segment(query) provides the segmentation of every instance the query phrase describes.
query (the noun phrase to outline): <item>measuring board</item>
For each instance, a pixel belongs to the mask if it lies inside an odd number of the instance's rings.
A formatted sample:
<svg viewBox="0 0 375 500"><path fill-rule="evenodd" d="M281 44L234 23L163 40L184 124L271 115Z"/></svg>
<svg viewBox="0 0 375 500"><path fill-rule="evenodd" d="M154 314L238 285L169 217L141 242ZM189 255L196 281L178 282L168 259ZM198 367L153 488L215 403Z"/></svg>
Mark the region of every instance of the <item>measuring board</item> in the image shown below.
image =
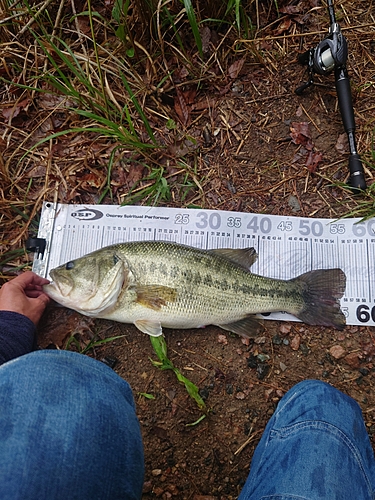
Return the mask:
<svg viewBox="0 0 375 500"><path fill-rule="evenodd" d="M141 240L168 240L206 249L255 247L259 258L250 270L254 273L277 279L289 279L314 269L342 268L347 277L346 293L341 300L341 306L349 325L375 325L375 218L362 222L355 218L339 220L281 216L213 210L131 206L97 205L75 205L55 204L46 202L43 206L38 236L41 240L45 240L45 251L34 256L33 271L44 277L48 277L49 270L92 251L116 243ZM299 321L287 313L273 313L268 315L260 315L270 319Z"/></svg>

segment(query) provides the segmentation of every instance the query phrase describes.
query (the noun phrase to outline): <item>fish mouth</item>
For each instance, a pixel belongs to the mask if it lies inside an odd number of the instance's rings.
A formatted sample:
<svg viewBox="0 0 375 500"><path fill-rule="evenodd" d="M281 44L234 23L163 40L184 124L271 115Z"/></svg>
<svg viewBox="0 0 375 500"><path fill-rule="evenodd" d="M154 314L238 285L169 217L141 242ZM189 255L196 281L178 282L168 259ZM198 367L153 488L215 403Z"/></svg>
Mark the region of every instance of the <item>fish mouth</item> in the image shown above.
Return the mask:
<svg viewBox="0 0 375 500"><path fill-rule="evenodd" d="M51 281L49 284L45 285L43 285L43 292L47 294L50 298L54 299L55 295L56 297L56 292L58 293L59 291L56 285L56 283Z"/></svg>
<svg viewBox="0 0 375 500"><path fill-rule="evenodd" d="M43 290L45 293L53 298L52 296L57 294L61 294L61 291L58 286L56 282L51 281L49 284L43 286Z"/></svg>
<svg viewBox="0 0 375 500"><path fill-rule="evenodd" d="M53 299L55 295L59 295L64 297L68 296L71 292L73 288L74 284L72 279L68 277L62 276L57 276L53 269L50 273L52 280L49 284L43 287L44 290L48 295L50 291Z"/></svg>

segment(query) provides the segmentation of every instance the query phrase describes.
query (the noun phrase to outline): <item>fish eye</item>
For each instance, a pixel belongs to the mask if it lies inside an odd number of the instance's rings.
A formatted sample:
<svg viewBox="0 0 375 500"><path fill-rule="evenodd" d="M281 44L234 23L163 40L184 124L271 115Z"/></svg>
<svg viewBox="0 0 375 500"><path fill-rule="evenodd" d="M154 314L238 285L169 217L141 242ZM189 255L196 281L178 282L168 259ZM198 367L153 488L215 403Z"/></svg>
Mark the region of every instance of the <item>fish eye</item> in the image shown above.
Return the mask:
<svg viewBox="0 0 375 500"><path fill-rule="evenodd" d="M74 268L74 263L75 262L71 261L67 263L66 262L65 268L66 270L70 270Z"/></svg>

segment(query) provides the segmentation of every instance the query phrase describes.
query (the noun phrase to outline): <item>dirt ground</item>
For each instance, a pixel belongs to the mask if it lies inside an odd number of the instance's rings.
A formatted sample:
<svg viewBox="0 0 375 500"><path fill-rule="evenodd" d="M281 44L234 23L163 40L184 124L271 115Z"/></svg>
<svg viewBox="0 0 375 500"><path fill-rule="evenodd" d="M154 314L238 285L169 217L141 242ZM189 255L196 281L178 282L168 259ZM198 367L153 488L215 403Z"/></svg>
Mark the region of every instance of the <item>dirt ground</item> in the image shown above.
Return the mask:
<svg viewBox="0 0 375 500"><path fill-rule="evenodd" d="M48 309L41 325L39 342L42 347L63 346L73 333L82 347L93 336L100 338L124 335L119 339L88 351L88 355L115 362L114 370L129 382L133 389L144 441L146 470L143 499L210 500L236 499L247 477L252 456L266 424L283 394L302 379L314 378L326 381L356 399L361 406L368 431L375 449L375 402L374 379L375 333L373 328L347 326L342 332L298 323L266 322L263 335L245 344L239 337L214 327L196 330L166 331L169 357L180 370L198 386L209 410L203 420L192 426L203 414L171 371L159 371L149 361L156 358L148 337L133 326L85 318L74 312L52 306ZM358 201L339 184L346 182L348 174L347 146L338 108L333 76L317 77L317 84L300 97L295 94L295 88L306 79L305 69L296 62L297 49L305 50L319 41L322 35L309 35L313 30L327 30L327 17L323 10L316 10L302 26L292 19L299 34L292 38L285 37L268 43L266 33L285 35L279 23L258 34L259 44L234 55L228 65L228 77L225 82L205 85L199 90L195 102L206 102L205 108L191 105L187 130L197 141L198 149L194 151L199 178L204 178L203 193L190 193L184 205L199 204L207 208L271 214L328 217L343 216L358 206ZM351 76L359 149L364 158L371 160L372 135L375 95L372 69L375 53L372 18L359 6L344 10L342 21L350 47L348 68ZM92 191L75 198L76 203L95 203L95 196ZM164 205L178 206L181 200L173 198ZM373 182L371 171L366 168L366 177L369 184ZM343 8L353 4L342 1ZM58 199L67 203L67 196Z"/></svg>

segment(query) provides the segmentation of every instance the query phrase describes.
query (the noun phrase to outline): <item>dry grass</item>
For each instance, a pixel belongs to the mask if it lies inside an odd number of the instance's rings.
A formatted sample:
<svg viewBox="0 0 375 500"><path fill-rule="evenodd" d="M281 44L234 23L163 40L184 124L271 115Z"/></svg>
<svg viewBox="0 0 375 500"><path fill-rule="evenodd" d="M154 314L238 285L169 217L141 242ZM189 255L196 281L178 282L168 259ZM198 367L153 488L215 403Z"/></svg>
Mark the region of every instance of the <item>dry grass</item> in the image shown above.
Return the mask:
<svg viewBox="0 0 375 500"><path fill-rule="evenodd" d="M312 1L303 2L300 13L290 15L284 9L289 2L278 2L279 12L273 2L250 1L247 13L253 22L251 39L241 37L235 25L201 24L202 58L197 50L183 5L170 1L150 3L139 1L130 4L126 16L117 13L114 20L113 5L56 1L34 2L29 11L22 2L10 4L1 0L0 92L0 222L2 231L0 268L6 277L31 263L23 245L26 237L36 232L38 215L44 200L72 203L161 203L166 205L281 212L286 195L291 193L299 197L314 191L320 203L309 202L305 214L314 215L326 207L329 215L340 216L357 209L367 216L374 208L373 190L363 199L352 197L342 187L328 188L334 182L345 181L344 160L327 153L328 161L314 174L288 163L289 134L280 135L278 119L288 119L287 107L294 87L305 76L295 62L296 54L316 44L328 32L326 9ZM374 20L368 3L336 1L336 12L349 44L349 63L355 107L358 146L366 165L366 176L369 184L373 183L374 79ZM301 106L318 139L326 122L334 121L336 129L340 127L339 117L330 117L326 96L335 99L331 81L318 79L316 89ZM249 154L250 141L256 135L273 147L272 160L260 161ZM197 20L222 14L222 5L209 1L202 9L196 8ZM166 24L165 7L169 10L174 23ZM319 114L325 114L323 124ZM282 111L275 115L275 107Z"/></svg>

